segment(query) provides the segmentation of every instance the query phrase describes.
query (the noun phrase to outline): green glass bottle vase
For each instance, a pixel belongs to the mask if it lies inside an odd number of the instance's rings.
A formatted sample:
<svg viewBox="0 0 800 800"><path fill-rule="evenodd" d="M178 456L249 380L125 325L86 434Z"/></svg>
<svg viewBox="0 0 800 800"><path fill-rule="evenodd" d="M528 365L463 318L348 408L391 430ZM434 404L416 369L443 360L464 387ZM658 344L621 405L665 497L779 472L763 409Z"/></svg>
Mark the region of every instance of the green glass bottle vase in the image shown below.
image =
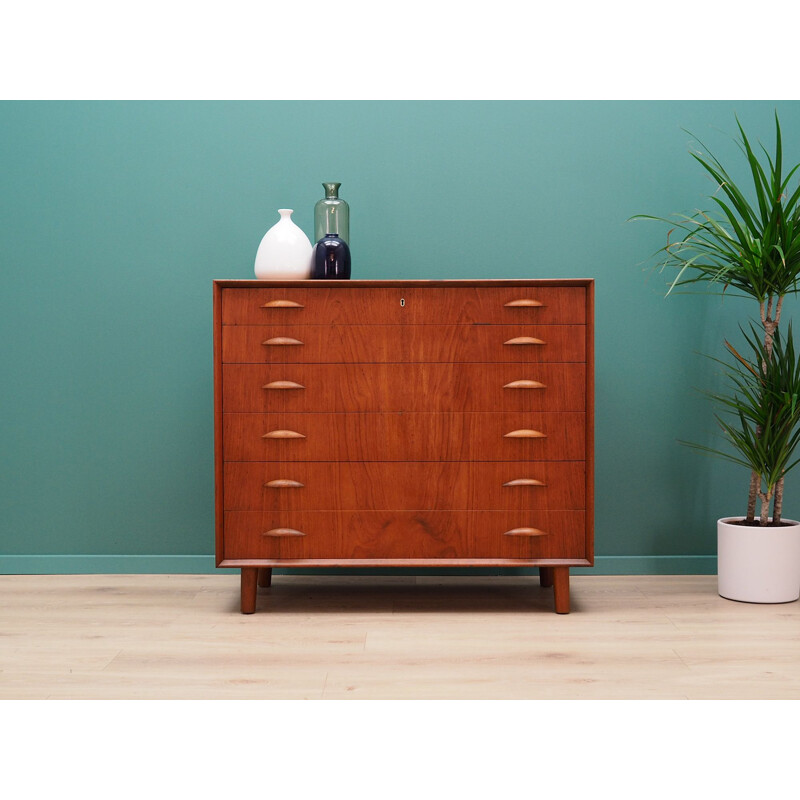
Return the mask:
<svg viewBox="0 0 800 800"><path fill-rule="evenodd" d="M318 242L328 234L334 234L350 245L349 226L349 208L348 203L338 197L338 191L341 183L336 182L322 183L325 190L325 197L317 202L314 210L315 230L314 241Z"/></svg>

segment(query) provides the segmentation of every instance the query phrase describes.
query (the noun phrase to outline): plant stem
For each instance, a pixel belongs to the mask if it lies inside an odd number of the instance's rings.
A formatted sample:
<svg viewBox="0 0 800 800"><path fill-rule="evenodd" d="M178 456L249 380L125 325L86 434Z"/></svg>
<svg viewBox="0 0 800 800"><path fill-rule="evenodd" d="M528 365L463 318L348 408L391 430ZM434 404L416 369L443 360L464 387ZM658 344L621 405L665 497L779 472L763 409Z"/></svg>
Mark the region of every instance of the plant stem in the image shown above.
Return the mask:
<svg viewBox="0 0 800 800"><path fill-rule="evenodd" d="M768 295L768 300L766 308L763 301L760 302L760 314L765 333L764 343L767 354L767 358L771 359L773 347L774 336L780 320L780 315L783 301L783 297L778 297L776 305L774 295ZM766 372L766 364L762 361L762 369ZM775 317L772 318L773 308L774 303L775 305Z"/></svg>
<svg viewBox="0 0 800 800"><path fill-rule="evenodd" d="M773 514L773 524L777 524L781 521L783 493L784 487L784 478L782 475L777 484L775 490L775 494Z"/></svg>
<svg viewBox="0 0 800 800"><path fill-rule="evenodd" d="M748 501L746 522L753 523L755 519L755 512L757 495L760 484L760 476L755 470L751 472L751 477Z"/></svg>
<svg viewBox="0 0 800 800"><path fill-rule="evenodd" d="M777 301L775 317L774 320L776 328L780 321L782 307L784 299L784 296L779 296Z"/></svg>
<svg viewBox="0 0 800 800"><path fill-rule="evenodd" d="M753 522L755 517L756 496L761 496L759 490L761 482L760 476L756 470L751 471L751 477L748 498L747 515L746 522ZM761 320L766 332L767 325L767 321L772 309L772 297L770 294L769 299L769 304L766 309L764 300L760 300L759 305ZM760 425L756 430L756 438L760 438L761 433ZM762 371L766 373L766 363L762 360ZM765 348L767 340L767 335L765 332ZM771 352L771 341L770 339L769 351Z"/></svg>
<svg viewBox="0 0 800 800"><path fill-rule="evenodd" d="M761 508L759 526L767 526L769 519L769 509L770 495L759 490L758 495L761 501Z"/></svg>
<svg viewBox="0 0 800 800"><path fill-rule="evenodd" d="M778 295L777 300L775 295L769 294L767 300L766 309L764 301L760 301L760 315L765 332L764 343L767 356L771 361L773 348L774 336L779 324L780 320L784 296ZM755 517L756 496L761 496L759 491L760 483L760 476L757 472L752 471L748 497L747 516L747 522L753 522ZM776 513L779 521L782 504L783 483L782 479L779 484L780 488L780 493L776 490L776 497L775 501L777 508ZM759 425L756 430L756 438L760 437L762 431ZM762 362L762 371L766 374L766 362ZM772 316L774 307L775 314L774 319Z"/></svg>
<svg viewBox="0 0 800 800"><path fill-rule="evenodd" d="M782 475L775 487L775 495L773 513L773 524L779 523L781 519L784 482ZM780 320L784 296L779 296L776 303L774 322L773 320L769 343L768 352L771 358L773 338L774 333L777 329ZM769 313L766 318L769 319Z"/></svg>

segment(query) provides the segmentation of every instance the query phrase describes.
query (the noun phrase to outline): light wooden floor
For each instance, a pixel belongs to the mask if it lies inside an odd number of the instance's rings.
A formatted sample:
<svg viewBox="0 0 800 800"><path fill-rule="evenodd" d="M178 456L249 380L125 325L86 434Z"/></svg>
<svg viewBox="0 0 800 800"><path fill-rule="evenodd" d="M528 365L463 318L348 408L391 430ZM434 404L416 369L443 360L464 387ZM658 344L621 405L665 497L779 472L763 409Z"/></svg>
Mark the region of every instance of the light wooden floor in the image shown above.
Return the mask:
<svg viewBox="0 0 800 800"><path fill-rule="evenodd" d="M714 576L573 576L571 615L552 613L552 590L541 589L536 578L276 576L271 589L260 589L256 615L239 615L238 573L216 575L142 575L0 576L0 699L73 698L208 698L319 699L323 698L592 699L722 698L800 699L800 603L754 606L720 599Z"/></svg>

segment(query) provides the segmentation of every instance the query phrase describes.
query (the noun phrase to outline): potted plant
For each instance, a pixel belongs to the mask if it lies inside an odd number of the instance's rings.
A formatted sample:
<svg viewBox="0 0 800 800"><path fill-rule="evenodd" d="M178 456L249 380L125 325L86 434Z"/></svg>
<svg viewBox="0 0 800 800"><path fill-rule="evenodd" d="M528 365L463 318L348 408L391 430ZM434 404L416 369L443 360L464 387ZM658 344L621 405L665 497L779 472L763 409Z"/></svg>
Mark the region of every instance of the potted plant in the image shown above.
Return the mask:
<svg viewBox="0 0 800 800"><path fill-rule="evenodd" d="M724 366L729 388L728 393L709 394L721 411L715 416L729 448L725 450L688 442L684 444L721 457L745 467L758 477L759 520L756 527L744 517L718 519L718 591L723 597L751 602L788 602L800 598L800 523L793 520L769 520L770 504L785 476L800 460L795 455L800 439L800 360L796 353L790 324L784 341L780 332L775 332L770 354L752 323L750 333L744 335L749 351L748 357L743 356L726 340L726 346L733 359L730 364L714 359Z"/></svg>
<svg viewBox="0 0 800 800"><path fill-rule="evenodd" d="M745 189L737 185L720 161L698 140L707 153L690 153L718 186L711 198L718 211L713 214L701 210L691 215L678 214L672 218L638 215L632 220L655 220L670 225L666 244L656 252L660 269L677 269L667 294L687 285L703 284L707 289L751 298L758 303L760 326L752 329L748 344L752 351L749 360L736 355L733 379L734 396L716 398L736 413L732 422L721 422L724 435L738 453L734 460L751 468L746 515L718 520L718 570L721 595L754 602L780 602L797 598L800 591L800 561L795 565L798 589L791 598L773 599L769 591L734 590L728 589L726 545L732 529L736 537L752 539L752 553L765 553L767 537L800 537L800 523L782 521L784 478L790 462L781 458L780 448L793 439L771 423L768 429L763 424L775 412L776 393L786 379L795 350L790 340L776 347L785 296L798 291L800 278L800 186L791 186L800 165L794 165L784 176L781 128L775 114L776 138L773 156L762 145L763 159L756 155L738 119L739 143L753 183ZM761 511L756 518L756 501L762 499ZM747 413L741 404L750 404Z"/></svg>

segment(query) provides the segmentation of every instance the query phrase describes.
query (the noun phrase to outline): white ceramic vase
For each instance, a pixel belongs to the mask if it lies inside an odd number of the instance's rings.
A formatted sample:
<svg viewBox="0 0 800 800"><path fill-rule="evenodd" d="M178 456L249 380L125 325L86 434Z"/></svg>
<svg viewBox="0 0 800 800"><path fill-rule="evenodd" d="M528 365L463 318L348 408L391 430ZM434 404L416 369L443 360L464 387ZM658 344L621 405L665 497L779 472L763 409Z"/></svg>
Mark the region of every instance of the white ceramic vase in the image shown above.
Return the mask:
<svg viewBox="0 0 800 800"><path fill-rule="evenodd" d="M311 278L312 246L307 236L291 219L292 209L279 209L280 220L264 235L259 246L255 261L255 275L259 280L302 280Z"/></svg>
<svg viewBox="0 0 800 800"><path fill-rule="evenodd" d="M731 524L740 517L718 519L718 592L724 598L753 603L782 603L797 600L800 596L800 522L792 520L783 520L790 525L775 527L762 527Z"/></svg>

